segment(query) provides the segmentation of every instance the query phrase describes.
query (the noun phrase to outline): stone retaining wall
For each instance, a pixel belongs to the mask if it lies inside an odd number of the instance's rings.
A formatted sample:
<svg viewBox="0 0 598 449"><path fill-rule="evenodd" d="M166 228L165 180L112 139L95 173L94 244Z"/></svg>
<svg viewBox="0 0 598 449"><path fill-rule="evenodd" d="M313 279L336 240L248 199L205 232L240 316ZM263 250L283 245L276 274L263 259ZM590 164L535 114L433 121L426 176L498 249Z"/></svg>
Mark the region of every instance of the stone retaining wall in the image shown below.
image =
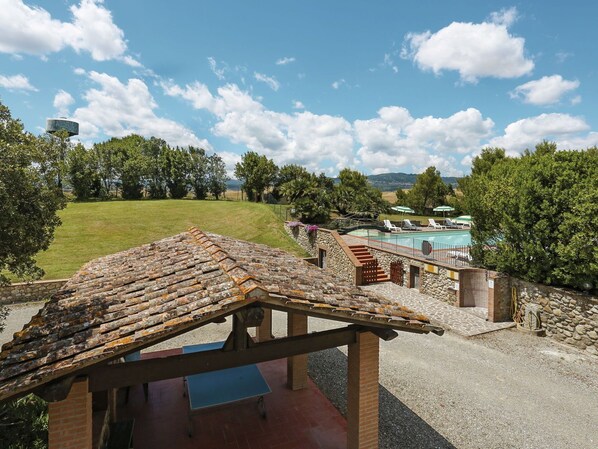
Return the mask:
<svg viewBox="0 0 598 449"><path fill-rule="evenodd" d="M555 339L587 351L598 356L598 298L574 291L546 286L511 278L511 284L516 290L518 305L523 308L527 303L539 304L542 308L540 314L541 324L547 335Z"/></svg>
<svg viewBox="0 0 598 449"><path fill-rule="evenodd" d="M353 255L342 238L334 231L322 229L310 233L306 232L304 224L291 228L285 223L285 229L290 236L304 249L314 258L318 258L320 249L326 251L326 264L325 268L333 272L342 278L355 285L361 285L361 270L362 266Z"/></svg>
<svg viewBox="0 0 598 449"><path fill-rule="evenodd" d="M25 302L40 301L48 299L64 285L68 281L65 279L60 280L39 281L28 283L15 283L4 287L0 287L0 304L9 304L21 302Z"/></svg>

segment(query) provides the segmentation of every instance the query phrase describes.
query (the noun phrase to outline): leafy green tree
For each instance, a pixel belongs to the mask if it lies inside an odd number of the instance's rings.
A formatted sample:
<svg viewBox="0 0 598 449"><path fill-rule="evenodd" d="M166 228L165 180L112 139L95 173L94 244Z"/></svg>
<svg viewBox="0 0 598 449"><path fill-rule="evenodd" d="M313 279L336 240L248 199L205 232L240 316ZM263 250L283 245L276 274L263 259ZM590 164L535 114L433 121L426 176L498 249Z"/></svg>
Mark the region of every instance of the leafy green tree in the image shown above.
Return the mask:
<svg viewBox="0 0 598 449"><path fill-rule="evenodd" d="M408 204L409 198L408 192L399 187L395 193L396 199L397 197L396 204L397 205L403 205L403 206Z"/></svg>
<svg viewBox="0 0 598 449"><path fill-rule="evenodd" d="M209 192L208 171L208 157L204 149L201 148L189 147L190 161L190 173L189 180L195 195L196 199L205 200Z"/></svg>
<svg viewBox="0 0 598 449"><path fill-rule="evenodd" d="M46 449L48 446L48 422L47 403L32 394L8 403L0 405L0 447L8 449Z"/></svg>
<svg viewBox="0 0 598 449"><path fill-rule="evenodd" d="M34 257L39 251L47 249L53 238L54 230L61 223L56 211L63 208L66 204L61 192L57 185L58 168L56 162L44 150L44 143L25 131L21 122L12 118L8 108L0 102L0 284L8 282L5 272L12 273L21 278L30 279L40 278L44 271L36 265Z"/></svg>
<svg viewBox="0 0 598 449"><path fill-rule="evenodd" d="M86 150L84 146L79 143L69 153L66 160L67 170L67 175L75 196L77 200L83 201L93 197L97 197L100 195L101 185L95 165L95 160L91 151Z"/></svg>
<svg viewBox="0 0 598 449"><path fill-rule="evenodd" d="M519 158L503 158L486 171L479 172L471 177L467 202L475 222L472 232L473 245L472 252L477 263L536 282L574 287L580 289L596 288L598 276L598 181L598 149L594 148L582 151L556 151L556 147L545 142L539 145L536 152L526 152Z"/></svg>
<svg viewBox="0 0 598 449"><path fill-rule="evenodd" d="M173 148L167 146L165 151L161 155L161 162L165 174L166 182L171 198L176 199L180 199L185 197L189 191L189 174L191 170L191 159L189 153L185 150L177 147Z"/></svg>
<svg viewBox="0 0 598 449"><path fill-rule="evenodd" d="M212 154L208 159L208 175L207 180L209 192L218 200L222 195L226 193L227 187L226 183L229 179L226 170L226 166L222 158L216 154Z"/></svg>
<svg viewBox="0 0 598 449"><path fill-rule="evenodd" d="M95 143L92 148L92 153L94 162L101 185L101 196L107 198L113 195L113 189L115 195L117 190L117 179L118 179L116 170L117 164L117 159L116 148L109 142L102 142L100 143Z"/></svg>
<svg viewBox="0 0 598 449"><path fill-rule="evenodd" d="M153 199L163 199L167 197L168 190L167 181L167 174L163 162L164 158L163 154L168 151L169 147L163 139L152 137L143 143L142 153L146 159L146 181L149 191L149 197Z"/></svg>
<svg viewBox="0 0 598 449"><path fill-rule="evenodd" d="M272 194L277 200L281 200L285 196L287 200L292 201L289 195L288 189L291 182L298 180L304 180L308 178L309 172L302 166L294 164L288 164L283 166L279 169L273 185ZM282 192L282 186L287 185L287 189L286 194Z"/></svg>
<svg viewBox="0 0 598 449"><path fill-rule="evenodd" d="M427 168L424 172L418 175L414 184L408 195L408 205L420 213L425 213L426 211L443 204L446 196L449 192L448 186L443 181L438 170L433 166Z"/></svg>
<svg viewBox="0 0 598 449"><path fill-rule="evenodd" d="M242 190L246 192L248 199L251 201L259 202L267 188L273 185L279 168L273 162L264 155L260 156L255 152L247 152L242 157L241 162L237 163L234 171L235 177L243 182L242 186Z"/></svg>
<svg viewBox="0 0 598 449"><path fill-rule="evenodd" d="M295 210L295 214L303 221L307 223L324 223L328 221L332 207L332 197L334 189L334 181L323 174L317 175L306 172L307 174L300 183L302 192L299 196L296 184L294 187L295 196L292 205ZM287 186L294 184L292 180L284 185Z"/></svg>
<svg viewBox="0 0 598 449"><path fill-rule="evenodd" d="M380 191L372 186L366 176L354 170L345 167L339 174L339 184L335 186L332 198L332 202L340 214L345 215L351 213L365 213L373 216L377 216L387 210L389 206L388 202L383 199Z"/></svg>

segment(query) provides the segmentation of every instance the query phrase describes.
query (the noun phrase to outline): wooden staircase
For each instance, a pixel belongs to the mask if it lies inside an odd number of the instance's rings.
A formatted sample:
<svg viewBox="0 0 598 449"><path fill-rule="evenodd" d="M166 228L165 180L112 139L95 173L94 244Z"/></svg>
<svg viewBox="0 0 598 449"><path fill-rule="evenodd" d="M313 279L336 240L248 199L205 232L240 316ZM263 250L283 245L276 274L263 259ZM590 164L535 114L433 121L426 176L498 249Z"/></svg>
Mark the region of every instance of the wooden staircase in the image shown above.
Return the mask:
<svg viewBox="0 0 598 449"><path fill-rule="evenodd" d="M382 269L379 265L377 260L371 254L365 245L350 245L349 248L363 266L363 280L364 284L369 284L379 282L384 282L391 281L389 277Z"/></svg>

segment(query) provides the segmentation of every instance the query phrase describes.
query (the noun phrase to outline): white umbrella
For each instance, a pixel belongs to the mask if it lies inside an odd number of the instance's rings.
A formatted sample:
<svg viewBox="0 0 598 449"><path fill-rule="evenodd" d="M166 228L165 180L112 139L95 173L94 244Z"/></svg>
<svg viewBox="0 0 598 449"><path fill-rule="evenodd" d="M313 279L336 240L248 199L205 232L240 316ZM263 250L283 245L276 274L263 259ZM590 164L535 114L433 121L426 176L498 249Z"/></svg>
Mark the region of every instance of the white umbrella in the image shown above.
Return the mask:
<svg viewBox="0 0 598 449"><path fill-rule="evenodd" d="M467 224L471 225L472 221L473 223L471 215L461 215L463 216L456 217L453 221L457 222L455 223Z"/></svg>
<svg viewBox="0 0 598 449"><path fill-rule="evenodd" d="M398 212L403 214L406 213L410 214L414 214L415 212L414 210L406 206L392 206L391 209Z"/></svg>
<svg viewBox="0 0 598 449"><path fill-rule="evenodd" d="M447 212L448 212L456 210L453 207L445 205L441 205L443 206L439 206L433 209L434 212L443 212L443 217L446 211Z"/></svg>

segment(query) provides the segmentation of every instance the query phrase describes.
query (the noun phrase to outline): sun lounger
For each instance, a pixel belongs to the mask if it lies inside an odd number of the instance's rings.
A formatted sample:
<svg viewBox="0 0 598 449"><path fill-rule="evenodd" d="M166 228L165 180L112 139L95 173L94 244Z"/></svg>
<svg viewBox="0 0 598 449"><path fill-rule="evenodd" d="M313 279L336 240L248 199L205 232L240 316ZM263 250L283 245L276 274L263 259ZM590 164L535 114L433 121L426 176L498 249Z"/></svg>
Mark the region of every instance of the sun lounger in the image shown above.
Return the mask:
<svg viewBox="0 0 598 449"><path fill-rule="evenodd" d="M405 230L410 230L417 231L419 230L418 226L415 225L411 223L409 219L404 219L402 229Z"/></svg>
<svg viewBox="0 0 598 449"><path fill-rule="evenodd" d="M384 224L385 228L391 232L401 232L401 228L398 227L394 225L389 221L391 220L386 219L385 221L384 219Z"/></svg>
<svg viewBox="0 0 598 449"><path fill-rule="evenodd" d="M448 228L455 229L463 229L465 226L461 224L454 222L449 218L445 218L445 223Z"/></svg>
<svg viewBox="0 0 598 449"><path fill-rule="evenodd" d="M447 229L447 226L439 225L441 224L436 223L434 219L428 218L429 223L428 227L432 227L435 229Z"/></svg>
<svg viewBox="0 0 598 449"><path fill-rule="evenodd" d="M461 261L470 262L473 260L470 254L462 251L450 251L446 254L450 257Z"/></svg>

